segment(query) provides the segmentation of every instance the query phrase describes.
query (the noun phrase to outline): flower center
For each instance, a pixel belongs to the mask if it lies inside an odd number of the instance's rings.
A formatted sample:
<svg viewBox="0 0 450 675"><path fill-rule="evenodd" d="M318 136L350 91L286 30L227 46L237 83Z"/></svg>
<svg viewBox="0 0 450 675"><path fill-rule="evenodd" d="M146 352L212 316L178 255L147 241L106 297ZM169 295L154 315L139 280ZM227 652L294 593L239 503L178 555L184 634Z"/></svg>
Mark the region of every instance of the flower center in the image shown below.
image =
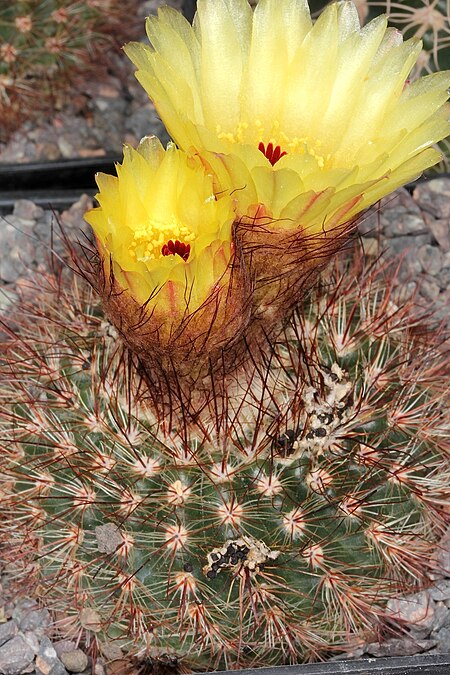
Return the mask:
<svg viewBox="0 0 450 675"><path fill-rule="evenodd" d="M266 147L264 143L260 141L258 148L267 159L268 159L272 166L278 162L280 158L287 154L286 150L282 152L280 145L273 146L275 145L271 142L269 142Z"/></svg>
<svg viewBox="0 0 450 675"><path fill-rule="evenodd" d="M190 254L191 244L195 238L195 234L186 227L174 221L172 222L166 222L162 223L153 221L147 226L134 232L134 236L129 246L129 250L130 254L134 260L146 263L161 256L178 255L186 262ZM172 235L170 239L167 238Z"/></svg>
<svg viewBox="0 0 450 675"><path fill-rule="evenodd" d="M178 240L170 240L162 246L161 253L163 256L174 255L179 255L185 262L188 260L190 253L190 244L183 243Z"/></svg>

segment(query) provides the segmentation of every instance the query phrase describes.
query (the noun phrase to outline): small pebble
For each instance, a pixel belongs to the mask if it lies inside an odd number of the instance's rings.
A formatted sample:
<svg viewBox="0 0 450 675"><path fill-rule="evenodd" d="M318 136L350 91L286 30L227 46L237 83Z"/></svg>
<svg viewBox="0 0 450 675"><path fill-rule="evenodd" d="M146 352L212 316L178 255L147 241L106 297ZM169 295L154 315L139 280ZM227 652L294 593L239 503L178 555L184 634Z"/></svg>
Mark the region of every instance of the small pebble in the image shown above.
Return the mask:
<svg viewBox="0 0 450 675"><path fill-rule="evenodd" d="M61 658L61 654L72 651L76 648L76 643L71 640L59 640L59 641L52 643L58 657Z"/></svg>
<svg viewBox="0 0 450 675"><path fill-rule="evenodd" d="M111 641L107 642L100 643L100 650L102 654L106 660L117 660L123 657L123 652L121 648L118 643Z"/></svg>
<svg viewBox="0 0 450 675"><path fill-rule="evenodd" d="M39 608L37 601L32 598L24 597L19 597L15 602L13 613L13 618L20 622L23 616L30 610Z"/></svg>
<svg viewBox="0 0 450 675"><path fill-rule="evenodd" d="M47 627L47 626L43 625L41 626L37 625L34 632L30 630L25 631L22 633L25 640L36 655L40 652L39 651L40 645L38 635L41 637Z"/></svg>
<svg viewBox="0 0 450 675"><path fill-rule="evenodd" d="M83 608L79 613L79 620L81 625L87 630L94 632L99 632L102 627L101 618L99 614L96 610L89 608Z"/></svg>
<svg viewBox="0 0 450 675"><path fill-rule="evenodd" d="M41 642L38 655L37 655L35 663L36 671L36 675L67 675L67 671L66 669L58 657L56 651L48 637L44 637Z"/></svg>
<svg viewBox="0 0 450 675"><path fill-rule="evenodd" d="M74 673L80 673L85 670L88 666L88 658L86 654L80 649L76 649L72 651L63 652L60 657L61 661L69 672Z"/></svg>
<svg viewBox="0 0 450 675"><path fill-rule="evenodd" d="M442 264L442 254L437 246L428 245L424 245L417 251L417 257L424 271L431 275L435 275L441 270Z"/></svg>
<svg viewBox="0 0 450 675"><path fill-rule="evenodd" d="M433 279L427 278L422 278L419 283L419 292L422 297L427 301L433 303L439 298L440 292L440 288L438 284Z"/></svg>
<svg viewBox="0 0 450 675"><path fill-rule="evenodd" d="M381 222L384 227L384 233L386 237L392 238L400 236L405 237L405 235L413 235L415 236L426 233L427 231L424 221L419 215L406 212L402 212L398 209L387 209L384 215L382 215Z"/></svg>
<svg viewBox="0 0 450 675"><path fill-rule="evenodd" d="M33 221L37 220L43 216L44 211L41 207L36 205L33 201L26 199L20 199L15 202L13 213L16 217L22 220L26 220Z"/></svg>

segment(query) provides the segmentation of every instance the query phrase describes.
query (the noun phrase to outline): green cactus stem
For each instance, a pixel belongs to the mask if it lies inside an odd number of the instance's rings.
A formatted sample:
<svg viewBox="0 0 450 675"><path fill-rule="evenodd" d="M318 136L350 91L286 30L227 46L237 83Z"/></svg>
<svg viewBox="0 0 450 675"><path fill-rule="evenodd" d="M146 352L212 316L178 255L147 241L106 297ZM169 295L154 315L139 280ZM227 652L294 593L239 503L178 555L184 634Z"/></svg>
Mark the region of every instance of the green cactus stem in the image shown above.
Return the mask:
<svg viewBox="0 0 450 675"><path fill-rule="evenodd" d="M137 366L105 319L91 289L82 279L57 272L44 275L33 288L25 288L3 329L0 400L2 536L16 562L21 560L38 593L54 612L63 635L84 637L93 654L111 640L147 662L172 663L173 668L206 670L291 663L322 658L356 636L374 635L381 628L387 599L408 589L426 586L432 553L448 522L449 447L448 362L442 331L430 325L420 328L409 304L397 306L381 266L365 267L356 254L352 264L341 259L305 305L299 309L275 344L267 345L266 355L223 384L196 420L158 417Z"/></svg>

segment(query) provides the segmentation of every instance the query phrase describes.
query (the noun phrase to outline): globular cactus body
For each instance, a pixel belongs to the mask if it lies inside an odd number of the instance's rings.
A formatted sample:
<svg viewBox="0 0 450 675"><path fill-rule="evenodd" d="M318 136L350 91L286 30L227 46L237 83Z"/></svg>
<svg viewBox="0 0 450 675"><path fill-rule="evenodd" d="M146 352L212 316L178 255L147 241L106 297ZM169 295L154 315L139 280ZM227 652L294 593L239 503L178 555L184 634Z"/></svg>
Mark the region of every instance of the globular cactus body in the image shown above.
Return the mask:
<svg viewBox="0 0 450 675"><path fill-rule="evenodd" d="M445 500L449 477L448 412L444 406L449 367L437 332L419 336L407 308L398 309L380 280L382 273L341 263L285 328L284 334L241 373L229 378L196 419L157 417L135 362L122 348L88 287L78 279L62 285L56 276L43 279L39 296L22 297L2 347L1 436L4 449L0 463L1 489L5 507L3 537L14 544L14 558L30 564L37 587L67 635L85 631L100 648L111 639L149 658L201 669L279 664L317 658L357 635L378 631L387 597L426 582L431 554L446 524Z"/></svg>

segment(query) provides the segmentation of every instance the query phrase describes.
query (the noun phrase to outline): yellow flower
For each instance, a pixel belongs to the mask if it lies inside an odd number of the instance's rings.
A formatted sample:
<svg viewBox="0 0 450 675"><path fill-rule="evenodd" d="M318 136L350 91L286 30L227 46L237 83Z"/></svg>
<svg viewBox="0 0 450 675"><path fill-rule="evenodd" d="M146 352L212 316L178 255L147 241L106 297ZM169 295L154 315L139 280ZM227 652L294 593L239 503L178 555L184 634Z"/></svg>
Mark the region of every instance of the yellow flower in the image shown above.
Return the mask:
<svg viewBox="0 0 450 675"><path fill-rule="evenodd" d="M169 359L182 362L199 352L205 352L234 337L239 331L236 323L240 320L238 306L243 294L232 293L232 253L231 232L234 216L232 199L226 194L214 196L213 182L198 159L190 157L171 144L164 150L157 138L149 137L142 140L137 150L125 146L123 163L117 166L117 177L104 174L97 175L99 207L88 212L86 219L93 229L102 262L103 275L95 282L110 317L132 349L149 365L166 353ZM195 363L186 367L196 371Z"/></svg>
<svg viewBox="0 0 450 675"><path fill-rule="evenodd" d="M362 28L353 2L341 2L329 5L313 25L306 0L261 0L253 13L247 0L199 0L193 28L179 13L166 7L146 22L151 47L131 42L125 50L138 68L137 77L149 94L170 134L181 148L219 153L208 160L222 183L235 190L239 214L255 214L257 204L263 204L266 214L277 221L277 227L288 228L299 224L308 234L327 231L345 222L400 185L418 176L424 169L439 161L439 153L431 146L449 133L447 94L450 73L436 73L409 84L406 79L420 53L422 43L414 38L403 43L401 33L387 27L387 18L381 15Z"/></svg>
<svg viewBox="0 0 450 675"><path fill-rule="evenodd" d="M218 283L228 267L231 253L231 228L233 220L233 202L226 195L218 199L213 193L211 176L206 175L202 165L194 159L188 158L171 143L165 152L157 137L145 137L136 150L129 146L125 147L123 164L117 166L117 177L104 174L97 174L97 183L100 191L96 198L101 205L87 214L86 219L92 227L102 252L111 257L115 277L122 286L128 288L138 303L160 304L162 295L171 304L189 288L188 310L193 312L204 302L214 284ZM186 304L183 300L182 312L186 312ZM171 307L171 313L176 312L176 307Z"/></svg>

